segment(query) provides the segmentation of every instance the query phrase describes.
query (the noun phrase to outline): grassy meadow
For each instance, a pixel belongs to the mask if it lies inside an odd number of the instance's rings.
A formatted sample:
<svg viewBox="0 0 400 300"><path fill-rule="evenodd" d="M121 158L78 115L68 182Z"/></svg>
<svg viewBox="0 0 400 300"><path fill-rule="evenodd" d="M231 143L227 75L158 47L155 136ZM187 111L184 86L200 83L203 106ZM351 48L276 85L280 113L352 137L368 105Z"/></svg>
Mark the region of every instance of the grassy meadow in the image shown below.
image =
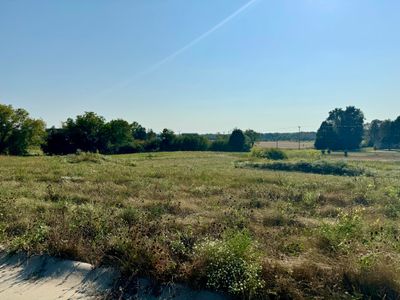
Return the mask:
<svg viewBox="0 0 400 300"><path fill-rule="evenodd" d="M109 264L120 267L126 277L144 276L154 278L158 282L184 282L195 288L204 288L225 292L239 298L286 299L326 298L331 299L398 299L400 292L400 153L392 152L366 153L352 153L346 158L339 154L325 155L313 150L286 150L291 171L272 170L252 166L269 163L264 159L251 157L250 154L199 152L149 153L126 155L106 156L85 153L61 157L16 157L0 156L0 244L8 251L26 251L33 254L44 253L97 264ZM321 169L320 159L337 169L339 165L364 171L355 176L329 175L312 173L316 164ZM308 172L298 172L292 167L300 162L309 162Z"/></svg>

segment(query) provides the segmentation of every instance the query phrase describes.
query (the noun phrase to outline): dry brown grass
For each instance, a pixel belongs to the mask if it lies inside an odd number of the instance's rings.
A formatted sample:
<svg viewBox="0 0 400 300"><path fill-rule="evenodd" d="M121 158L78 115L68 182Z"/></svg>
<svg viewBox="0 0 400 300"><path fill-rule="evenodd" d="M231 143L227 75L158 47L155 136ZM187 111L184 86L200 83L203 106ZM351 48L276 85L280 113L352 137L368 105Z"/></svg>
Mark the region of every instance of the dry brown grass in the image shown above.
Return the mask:
<svg viewBox="0 0 400 300"><path fill-rule="evenodd" d="M294 141L277 141L279 142L271 141L261 141L256 144L256 146L264 148L271 148L290 149L298 149L299 145L298 142ZM300 146L301 149L313 149L314 147L314 142L306 141L301 141Z"/></svg>
<svg viewBox="0 0 400 300"><path fill-rule="evenodd" d="M149 276L160 282L186 282L198 287L216 287L215 282L223 282L224 278L210 278L209 274L220 274L234 267L240 278L223 288L228 289L243 282L246 290L235 295L256 299L260 294L272 297L303 299L317 298L336 299L364 297L393 299L399 292L400 268L400 166L397 162L377 161L359 161L360 166L372 171L373 176L349 177L235 168L235 161L249 159L248 154L225 153L183 153L158 153L100 157L96 161L71 157L0 157L0 242L9 250L23 250L32 253L44 253L81 260L97 264L105 263L119 266L129 276ZM211 259L198 249L203 245L219 246L222 254ZM294 161L304 154L304 160L316 155L311 149L287 154ZM245 244L251 251L251 257L245 251L233 252ZM233 247L228 235L238 236ZM263 266L260 271L255 266Z"/></svg>

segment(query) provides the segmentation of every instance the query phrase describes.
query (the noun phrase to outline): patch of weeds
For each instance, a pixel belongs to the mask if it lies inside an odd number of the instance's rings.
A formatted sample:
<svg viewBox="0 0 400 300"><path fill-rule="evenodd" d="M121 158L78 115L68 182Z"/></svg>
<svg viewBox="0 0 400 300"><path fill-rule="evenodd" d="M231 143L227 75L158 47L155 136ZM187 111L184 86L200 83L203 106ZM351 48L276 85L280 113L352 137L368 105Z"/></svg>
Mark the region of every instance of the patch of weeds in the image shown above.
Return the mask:
<svg viewBox="0 0 400 300"><path fill-rule="evenodd" d="M140 217L140 213L139 212L136 208L132 207L128 207L128 208L123 209L121 213L120 212L120 217L126 225L127 223L128 227L130 227L134 226L138 221Z"/></svg>
<svg viewBox="0 0 400 300"><path fill-rule="evenodd" d="M205 266L205 270L198 270L204 272L207 287L215 290L228 292L234 295L241 296L244 298L254 298L261 290L265 284L261 277L261 270L260 257L248 232L245 231L225 233L222 240L215 240L207 239L195 247L197 258L203 262Z"/></svg>
<svg viewBox="0 0 400 300"><path fill-rule="evenodd" d="M335 218L340 214L340 209L334 206L330 205L326 205L318 210L318 215L322 217Z"/></svg>
<svg viewBox="0 0 400 300"><path fill-rule="evenodd" d="M384 202L384 206L383 211L386 216L393 219L400 217L400 189L398 188L392 187L388 187L385 192L385 193L388 197L388 199Z"/></svg>
<svg viewBox="0 0 400 300"><path fill-rule="evenodd" d="M196 197L209 197L215 195L222 195L224 192L222 188L220 187L215 186L202 185L200 186L190 189L189 193Z"/></svg>
<svg viewBox="0 0 400 300"><path fill-rule="evenodd" d="M263 225L266 227L279 227L283 226L294 225L294 221L290 219L282 212L274 212L276 213L271 213L263 217Z"/></svg>
<svg viewBox="0 0 400 300"><path fill-rule="evenodd" d="M263 221L263 225L266 227L271 227L292 226L301 226L303 225L296 221L296 209L293 205L293 204L286 202L279 202L277 206L277 210L276 211L272 211L265 215Z"/></svg>
<svg viewBox="0 0 400 300"><path fill-rule="evenodd" d="M240 230L246 228L249 223L249 216L250 212L246 209L242 209L242 208L237 209L232 207L225 211L222 219L221 222L227 226L225 227L238 229Z"/></svg>
<svg viewBox="0 0 400 300"><path fill-rule="evenodd" d="M91 205L86 204L78 207L76 206L71 208L71 214L68 220L68 226L71 233L76 234L84 240L94 242L102 240L106 238L107 232L106 216L100 214L100 211L95 208Z"/></svg>
<svg viewBox="0 0 400 300"><path fill-rule="evenodd" d="M67 161L70 163L81 163L85 162L94 163L101 163L109 160L105 157L105 156L98 153L86 152L84 152L78 151L76 154L67 156Z"/></svg>
<svg viewBox="0 0 400 300"><path fill-rule="evenodd" d="M162 201L164 202L159 202L153 203L149 205L146 207L149 213L152 218L158 218L165 214L179 214L181 211L181 206L180 202L168 201Z"/></svg>
<svg viewBox="0 0 400 300"><path fill-rule="evenodd" d="M269 159L270 160L283 160L288 159L288 157L286 153L283 150L275 148L260 148L254 147L251 151L251 153L252 157Z"/></svg>
<svg viewBox="0 0 400 300"><path fill-rule="evenodd" d="M300 242L289 242L283 246L283 252L291 256L297 256L301 254L304 250L304 245Z"/></svg>
<svg viewBox="0 0 400 300"><path fill-rule="evenodd" d="M256 198L251 198L248 203L247 206L248 208L253 209L260 209L268 205L268 204L265 200Z"/></svg>
<svg viewBox="0 0 400 300"><path fill-rule="evenodd" d="M344 285L350 294L358 296L363 299L400 299L400 285L398 272L399 270L393 267L393 263L388 262L383 259L368 257L361 268L351 269L344 272L343 281Z"/></svg>
<svg viewBox="0 0 400 300"><path fill-rule="evenodd" d="M45 200L53 202L70 202L79 205L90 202L90 198L89 197L85 195L81 195L73 193L68 193L63 190L62 187L56 187L55 185L49 184L47 187L45 196Z"/></svg>
<svg viewBox="0 0 400 300"><path fill-rule="evenodd" d="M353 242L355 242L362 234L362 225L361 216L359 210L354 211L356 212L344 213L344 212L340 214L337 221L333 224L328 224L326 223L319 227L317 234L318 234L318 246L323 250L330 252L343 252L347 253L351 250Z"/></svg>
<svg viewBox="0 0 400 300"><path fill-rule="evenodd" d="M13 239L11 243L11 250L13 251L22 250L30 252L32 250L39 250L43 247L45 247L45 241L47 240L50 229L47 225L39 223L33 225L33 227L25 231L23 235L18 236Z"/></svg>
<svg viewBox="0 0 400 300"><path fill-rule="evenodd" d="M180 260L187 260L192 255L194 246L195 244L195 238L191 232L182 232L178 231L174 237L171 237L166 240L166 244L168 244L172 254Z"/></svg>
<svg viewBox="0 0 400 300"><path fill-rule="evenodd" d="M305 192L303 195L302 203L305 208L312 209L316 207L317 206L317 202L319 198L319 195L314 192Z"/></svg>

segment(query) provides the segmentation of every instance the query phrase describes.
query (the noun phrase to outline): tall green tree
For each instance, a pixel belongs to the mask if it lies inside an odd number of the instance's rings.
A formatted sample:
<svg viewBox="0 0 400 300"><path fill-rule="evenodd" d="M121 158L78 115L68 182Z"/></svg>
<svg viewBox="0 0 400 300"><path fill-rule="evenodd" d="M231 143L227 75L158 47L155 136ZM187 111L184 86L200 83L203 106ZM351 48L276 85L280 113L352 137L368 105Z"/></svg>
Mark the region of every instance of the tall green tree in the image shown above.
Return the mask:
<svg viewBox="0 0 400 300"><path fill-rule="evenodd" d="M330 112L325 124L321 124L321 129L317 143L321 148L325 140L329 140L329 137L324 137L324 132L330 136L334 137L334 140L328 144L330 150L354 150L359 148L363 139L364 129L364 115L361 110L353 106L349 106L344 110L340 108L336 108ZM333 135L330 129L328 129L328 125L331 126L335 134Z"/></svg>
<svg viewBox="0 0 400 300"><path fill-rule="evenodd" d="M116 119L118 120L113 120L105 124L104 135L105 140L106 138L107 144L107 152L112 153L121 153L120 149L125 149L129 146L131 146L133 142L132 129L132 125L126 121L121 119Z"/></svg>
<svg viewBox="0 0 400 300"><path fill-rule="evenodd" d="M142 126L138 123L137 122L133 122L132 125L132 134L134 139L141 140L146 140L147 137L146 128Z"/></svg>
<svg viewBox="0 0 400 300"><path fill-rule="evenodd" d="M94 152L98 151L103 152L106 150L107 145L106 129L105 125L106 123L104 117L98 115L93 112L86 112L82 115L78 115L75 120L69 118L64 125L67 134L69 139L76 150L88 151L89 152Z"/></svg>
<svg viewBox="0 0 400 300"><path fill-rule="evenodd" d="M393 120L392 129L393 141L394 145L396 148L400 148L400 115L394 122Z"/></svg>
<svg viewBox="0 0 400 300"><path fill-rule="evenodd" d="M29 147L38 146L44 141L45 133L45 124L42 120L30 118L28 112L23 109L14 109L9 105L4 105L0 104L0 153L7 153L15 155L22 155L28 152Z"/></svg>
<svg viewBox="0 0 400 300"><path fill-rule="evenodd" d="M247 129L244 133L246 137L247 137L249 141L250 147L253 147L256 142L260 139L261 134L251 129Z"/></svg>
<svg viewBox="0 0 400 300"><path fill-rule="evenodd" d="M228 141L228 146L231 151L235 151L239 152L249 150L247 149L246 148L246 138L242 130L238 129L234 129L231 134Z"/></svg>
<svg viewBox="0 0 400 300"><path fill-rule="evenodd" d="M314 145L316 149L321 150L334 150L335 146L335 141L337 140L337 136L332 124L333 123L331 123L327 121L323 121L321 125L317 132L316 136L315 145Z"/></svg>
<svg viewBox="0 0 400 300"><path fill-rule="evenodd" d="M367 138L366 136L367 141L367 145L371 147L378 147L380 142L380 127L382 123L382 121L378 120L373 120L369 125L367 131Z"/></svg>
<svg viewBox="0 0 400 300"><path fill-rule="evenodd" d="M394 141L393 128L393 122L390 120L386 120L381 123L379 133L380 139L380 143L379 141L380 148L386 148L390 150L393 148L395 140Z"/></svg>
<svg viewBox="0 0 400 300"><path fill-rule="evenodd" d="M340 117L339 122L335 124L337 128L337 133L343 150L352 150L359 149L363 138L364 128L364 121L365 117L361 110L353 106L349 106L343 111L341 119Z"/></svg>
<svg viewBox="0 0 400 300"><path fill-rule="evenodd" d="M164 128L160 136L161 140L160 143L160 147L162 151L171 151L175 150L174 147L175 142L176 138L174 131Z"/></svg>

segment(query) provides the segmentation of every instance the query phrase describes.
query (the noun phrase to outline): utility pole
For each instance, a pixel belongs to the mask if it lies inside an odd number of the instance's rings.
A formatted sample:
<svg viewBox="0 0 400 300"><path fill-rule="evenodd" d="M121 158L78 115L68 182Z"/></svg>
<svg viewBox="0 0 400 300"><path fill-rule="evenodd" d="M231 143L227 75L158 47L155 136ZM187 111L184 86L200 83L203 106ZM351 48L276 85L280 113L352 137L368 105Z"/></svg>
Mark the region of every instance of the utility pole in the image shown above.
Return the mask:
<svg viewBox="0 0 400 300"><path fill-rule="evenodd" d="M301 147L301 126L298 126L299 131L298 140L298 148L300 151Z"/></svg>

